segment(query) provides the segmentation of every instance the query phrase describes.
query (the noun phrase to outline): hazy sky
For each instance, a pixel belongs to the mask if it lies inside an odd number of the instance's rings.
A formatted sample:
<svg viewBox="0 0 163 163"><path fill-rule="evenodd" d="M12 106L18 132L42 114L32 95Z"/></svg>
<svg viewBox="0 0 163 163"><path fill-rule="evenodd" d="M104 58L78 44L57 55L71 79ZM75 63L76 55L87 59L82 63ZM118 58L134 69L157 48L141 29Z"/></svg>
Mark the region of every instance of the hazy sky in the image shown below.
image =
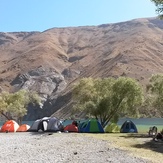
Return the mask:
<svg viewBox="0 0 163 163"><path fill-rule="evenodd" d="M120 22L138 18L155 17L156 15L155 11L156 7L150 0L0 0L0 32L27 31L43 31L50 28L57 27L80 26L92 25L96 25Z"/></svg>

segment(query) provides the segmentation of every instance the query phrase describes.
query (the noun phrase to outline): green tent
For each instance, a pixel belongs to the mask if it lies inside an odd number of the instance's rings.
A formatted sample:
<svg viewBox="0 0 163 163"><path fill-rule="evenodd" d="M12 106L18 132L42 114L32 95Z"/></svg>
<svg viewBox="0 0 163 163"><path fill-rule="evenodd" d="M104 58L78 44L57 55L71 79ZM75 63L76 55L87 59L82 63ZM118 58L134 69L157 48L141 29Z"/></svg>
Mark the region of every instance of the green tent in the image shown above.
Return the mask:
<svg viewBox="0 0 163 163"><path fill-rule="evenodd" d="M79 132L88 133L104 133L104 132L103 128L98 120L94 119L91 119L87 121L80 124L79 127Z"/></svg>
<svg viewBox="0 0 163 163"><path fill-rule="evenodd" d="M112 124L107 125L104 130L106 133L116 133L120 132L120 129L118 125L114 123L110 123Z"/></svg>

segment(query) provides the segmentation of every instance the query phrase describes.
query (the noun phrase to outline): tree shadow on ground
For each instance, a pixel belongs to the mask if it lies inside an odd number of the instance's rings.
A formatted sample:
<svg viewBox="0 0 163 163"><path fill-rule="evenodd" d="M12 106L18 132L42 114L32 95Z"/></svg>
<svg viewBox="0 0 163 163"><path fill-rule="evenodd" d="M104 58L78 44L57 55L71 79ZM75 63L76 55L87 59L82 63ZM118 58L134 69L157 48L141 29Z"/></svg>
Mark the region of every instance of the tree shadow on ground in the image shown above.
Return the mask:
<svg viewBox="0 0 163 163"><path fill-rule="evenodd" d="M121 137L128 138L126 139L132 138L139 139L139 138L143 139L143 138L145 139L141 141L143 142L139 144L137 144L132 145L132 147L137 148L142 148L151 150L156 152L163 153L163 141L161 140L156 141L151 137L148 136L148 134L127 134L129 135L119 136Z"/></svg>
<svg viewBox="0 0 163 163"><path fill-rule="evenodd" d="M125 132L125 135L121 135L120 137L129 138L153 138L151 137L147 134L142 134L134 133L130 133L126 134Z"/></svg>
<svg viewBox="0 0 163 163"><path fill-rule="evenodd" d="M133 147L140 148L149 149L156 152L163 153L163 141L162 140L157 142L153 140L149 140L151 141L146 142L143 144L139 144L133 145Z"/></svg>

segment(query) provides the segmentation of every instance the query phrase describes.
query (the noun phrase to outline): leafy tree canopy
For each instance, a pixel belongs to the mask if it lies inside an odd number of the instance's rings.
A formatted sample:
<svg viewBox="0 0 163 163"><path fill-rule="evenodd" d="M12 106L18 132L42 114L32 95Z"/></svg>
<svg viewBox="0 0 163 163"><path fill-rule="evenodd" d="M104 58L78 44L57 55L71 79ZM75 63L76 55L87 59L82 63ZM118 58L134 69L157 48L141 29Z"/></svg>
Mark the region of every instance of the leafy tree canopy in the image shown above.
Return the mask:
<svg viewBox="0 0 163 163"><path fill-rule="evenodd" d="M150 1L154 2L157 8L156 11L161 19L163 19L163 0L152 0Z"/></svg>
<svg viewBox="0 0 163 163"><path fill-rule="evenodd" d="M101 79L85 78L80 80L74 87L73 91L74 109L75 112L82 111L86 112L87 114L95 117L99 119L100 120L103 127L110 121L114 122L118 121L119 116L123 114L124 115L137 115L138 112L137 107L138 106L143 102L143 94L142 89L138 82L130 78L127 78L121 77L117 79L111 78Z"/></svg>
<svg viewBox="0 0 163 163"><path fill-rule="evenodd" d="M2 94L0 94L0 114L6 117L6 119L14 119L16 118L17 120L22 119L23 116L26 115L27 111L27 107L29 103L38 104L41 102L39 96L38 97L37 93L24 90L20 90L20 91L13 93L2 92Z"/></svg>
<svg viewBox="0 0 163 163"><path fill-rule="evenodd" d="M154 75L150 78L149 83L147 86L147 91L149 94L149 100L147 101L150 101L151 106L152 106L160 111L161 115L163 115L163 107L162 109L163 103L163 74L157 74L155 75Z"/></svg>

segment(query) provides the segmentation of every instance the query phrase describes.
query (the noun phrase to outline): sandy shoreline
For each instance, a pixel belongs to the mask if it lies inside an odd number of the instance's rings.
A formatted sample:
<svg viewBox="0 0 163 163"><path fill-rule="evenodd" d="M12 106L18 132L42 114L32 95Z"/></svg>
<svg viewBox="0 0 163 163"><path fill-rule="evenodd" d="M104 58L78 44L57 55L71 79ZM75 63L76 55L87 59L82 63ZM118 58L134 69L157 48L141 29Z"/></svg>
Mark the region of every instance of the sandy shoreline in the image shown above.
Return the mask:
<svg viewBox="0 0 163 163"><path fill-rule="evenodd" d="M78 163L102 163L106 162L119 163L143 163L150 161L143 159L133 156L129 155L129 153L120 149L113 147L109 141L101 140L95 138L89 137L84 134L74 133L37 133L26 132L22 133L0 133L0 144L1 148L0 157L0 162L7 163L46 163L65 163L69 162Z"/></svg>

